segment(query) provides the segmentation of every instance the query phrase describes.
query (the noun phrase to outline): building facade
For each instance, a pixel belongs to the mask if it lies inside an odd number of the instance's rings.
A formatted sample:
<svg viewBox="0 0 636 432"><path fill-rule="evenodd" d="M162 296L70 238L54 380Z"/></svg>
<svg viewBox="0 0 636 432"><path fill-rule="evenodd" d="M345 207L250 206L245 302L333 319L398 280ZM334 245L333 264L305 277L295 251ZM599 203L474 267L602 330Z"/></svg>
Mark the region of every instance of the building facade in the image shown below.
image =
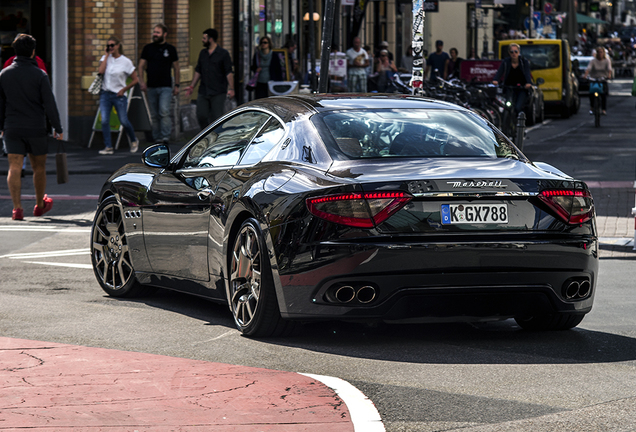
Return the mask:
<svg viewBox="0 0 636 432"><path fill-rule="evenodd" d="M176 46L179 55L181 89L185 89L193 77L195 64L202 46L201 41L202 32L211 26L219 31L219 44L230 52L234 65L238 104L250 100L244 86L249 79L251 58L261 36L269 35L276 49L291 41L298 47L289 57L290 70L297 61L301 81L307 79L312 54L319 66L324 0L2 0L0 4L0 54L4 60L12 54L10 44L17 33L24 32L34 35L38 41L37 54L46 62L66 134L66 138L81 145L88 145L98 105L98 97L86 91L96 73L107 40L112 34L121 40L124 54L137 64L143 46L150 42L154 25L161 22L169 27L168 42ZM345 52L355 35L360 36L364 45L369 45L374 52L382 41L387 41L397 64L411 42L412 4L407 0L357 1L337 0L333 40ZM471 27L471 14L475 0L439 1L439 11L425 14L425 48L430 52L436 39L445 40L445 51L455 46L463 57L473 43L474 31ZM485 18L478 29L479 47L484 34L488 40L492 34L492 22ZM309 14L312 5L315 19L313 44L311 37ZM181 107L192 102L182 91L177 104Z"/></svg>

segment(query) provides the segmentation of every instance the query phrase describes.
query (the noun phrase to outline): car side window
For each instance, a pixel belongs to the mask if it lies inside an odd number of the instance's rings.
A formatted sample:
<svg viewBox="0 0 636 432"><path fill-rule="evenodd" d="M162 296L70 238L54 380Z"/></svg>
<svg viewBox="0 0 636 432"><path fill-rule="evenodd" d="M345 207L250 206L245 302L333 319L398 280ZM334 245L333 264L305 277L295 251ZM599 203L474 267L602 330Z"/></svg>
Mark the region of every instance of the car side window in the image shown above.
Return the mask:
<svg viewBox="0 0 636 432"><path fill-rule="evenodd" d="M285 130L278 120L271 118L268 123L254 139L246 151L239 165L251 165L260 162L263 157L282 139L285 134Z"/></svg>
<svg viewBox="0 0 636 432"><path fill-rule="evenodd" d="M205 168L227 166L233 166L238 162L250 141L270 116L258 111L246 111L228 119L212 129L196 143L190 147L183 162L182 168Z"/></svg>

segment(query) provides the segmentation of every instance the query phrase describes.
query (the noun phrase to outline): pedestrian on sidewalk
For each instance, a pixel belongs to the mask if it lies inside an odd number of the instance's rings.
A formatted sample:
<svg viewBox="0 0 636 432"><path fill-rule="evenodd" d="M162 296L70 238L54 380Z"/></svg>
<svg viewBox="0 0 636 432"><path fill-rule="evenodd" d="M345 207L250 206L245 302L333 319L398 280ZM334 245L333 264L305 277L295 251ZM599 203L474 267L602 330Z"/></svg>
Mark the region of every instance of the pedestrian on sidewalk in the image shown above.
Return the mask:
<svg viewBox="0 0 636 432"><path fill-rule="evenodd" d="M356 36L353 40L353 46L346 51L348 71L347 86L349 92L366 93L367 91L367 76L366 69L369 65L369 57L367 52L362 48L361 39Z"/></svg>
<svg viewBox="0 0 636 432"><path fill-rule="evenodd" d="M146 92L152 120L152 135L155 143L168 143L172 130L172 122L170 116L171 97L179 95L180 78L178 56L176 48L167 42L168 27L161 23L154 26L152 37L153 42L144 46L138 66L140 87L142 91ZM171 69L174 69L174 86L172 82ZM144 78L144 72L147 67L147 84Z"/></svg>
<svg viewBox="0 0 636 432"><path fill-rule="evenodd" d="M252 59L251 69L253 73L258 73L258 76L255 89L255 99L266 98L269 94L269 81L283 81L283 70L278 55L272 51L273 49L271 39L267 36L260 37L259 46L256 50Z"/></svg>
<svg viewBox="0 0 636 432"><path fill-rule="evenodd" d="M437 40L435 45L436 49L435 53L430 54L427 60L426 64L425 76L429 74L430 70L430 82L437 83L437 77L445 78L444 75L447 65L448 61L450 61L450 57L448 53L444 52L443 49L444 44L442 40Z"/></svg>
<svg viewBox="0 0 636 432"><path fill-rule="evenodd" d="M102 155L112 155L114 151L111 141L110 124L110 114L114 105L120 121L130 140L130 153L138 151L139 142L136 137L134 129L127 116L128 100L125 93L135 86L139 81L134 65L130 59L123 55L121 51L122 47L119 39L112 35L107 42L105 53L100 60L98 72L104 77L100 94L100 106L102 129L105 148L98 152ZM127 84L127 77L131 77L131 82Z"/></svg>
<svg viewBox="0 0 636 432"><path fill-rule="evenodd" d="M38 68L35 58L36 39L27 34L18 34L12 45L16 53L16 59L11 65L0 72L0 132L6 144L9 164L7 182L13 204L12 220L23 220L24 213L21 201L21 174L24 157L28 154L33 170L33 179L36 198L36 204L33 211L33 216L40 216L50 211L54 201L46 195L46 161L48 149L46 122L47 116L54 129L54 136L59 140L63 139L63 132L57 107L47 74Z"/></svg>
<svg viewBox="0 0 636 432"><path fill-rule="evenodd" d="M186 89L186 95L191 95L195 86L200 82L196 104L197 108L197 117L201 130L223 115L225 111L225 99L234 97L234 83L232 62L228 51L217 45L218 35L217 30L209 28L203 32L202 41L204 48L200 52L192 82Z"/></svg>

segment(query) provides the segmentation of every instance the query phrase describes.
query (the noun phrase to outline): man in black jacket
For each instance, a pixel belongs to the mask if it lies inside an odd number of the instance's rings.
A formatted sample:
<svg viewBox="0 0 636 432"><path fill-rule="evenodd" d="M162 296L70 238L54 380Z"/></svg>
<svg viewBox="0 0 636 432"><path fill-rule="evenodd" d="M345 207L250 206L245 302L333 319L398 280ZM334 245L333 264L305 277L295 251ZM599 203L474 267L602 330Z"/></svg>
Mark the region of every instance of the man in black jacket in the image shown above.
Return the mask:
<svg viewBox="0 0 636 432"><path fill-rule="evenodd" d="M0 130L5 141L8 155L9 167L7 181L13 203L12 220L23 220L23 210L21 202L21 173L24 156L28 154L34 172L33 177L36 199L36 204L33 211L33 216L41 216L52 208L53 200L45 195L46 183L46 159L48 150L46 122L47 116L55 131L54 136L61 140L63 136L60 118L47 74L39 69L35 57L36 40L32 36L25 34L19 34L12 44L17 56L11 65L0 72Z"/></svg>

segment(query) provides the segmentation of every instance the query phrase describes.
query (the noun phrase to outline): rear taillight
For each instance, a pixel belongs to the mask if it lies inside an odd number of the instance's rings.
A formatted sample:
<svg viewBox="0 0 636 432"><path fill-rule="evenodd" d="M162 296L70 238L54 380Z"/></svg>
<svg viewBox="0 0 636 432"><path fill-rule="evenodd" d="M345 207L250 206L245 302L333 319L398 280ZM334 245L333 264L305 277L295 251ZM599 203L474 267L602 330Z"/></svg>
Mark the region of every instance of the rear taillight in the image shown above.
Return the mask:
<svg viewBox="0 0 636 432"><path fill-rule="evenodd" d="M344 225L363 228L372 228L382 223L401 208L413 198L410 194L403 192L364 192L362 193L346 193L310 198L306 199L306 205L312 214L328 221Z"/></svg>
<svg viewBox="0 0 636 432"><path fill-rule="evenodd" d="M557 213L559 217L569 224L579 224L588 221L593 215L594 208L592 196L588 190L556 189L558 190L545 190L539 193L539 198L553 210Z"/></svg>

